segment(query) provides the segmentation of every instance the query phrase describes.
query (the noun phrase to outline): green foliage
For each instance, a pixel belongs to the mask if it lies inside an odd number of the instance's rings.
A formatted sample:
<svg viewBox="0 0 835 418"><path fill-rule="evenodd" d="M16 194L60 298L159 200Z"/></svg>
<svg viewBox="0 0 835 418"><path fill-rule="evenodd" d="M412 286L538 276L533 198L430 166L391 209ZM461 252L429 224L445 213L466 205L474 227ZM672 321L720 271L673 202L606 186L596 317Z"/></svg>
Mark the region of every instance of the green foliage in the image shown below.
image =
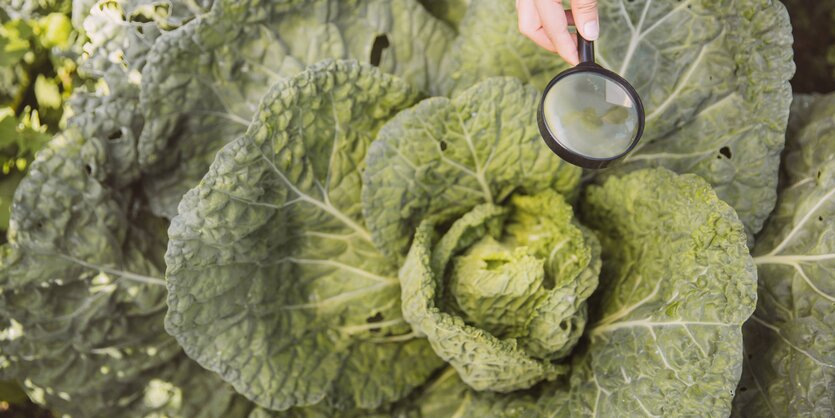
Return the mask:
<svg viewBox="0 0 835 418"><path fill-rule="evenodd" d="M14 3L4 6L3 11L12 19L0 19L0 123L0 162L2 169L0 176L0 230L4 235L8 226L12 196L34 155L61 126L64 101L69 98L75 82L76 64L72 58L74 48L77 44L77 36L73 31L65 9L69 2Z"/></svg>
<svg viewBox="0 0 835 418"><path fill-rule="evenodd" d="M646 125L641 142L619 166L618 171L650 166L662 166L677 172L698 174L710 183L720 197L734 208L751 236L760 230L764 221L774 207L780 154L782 149L792 92L788 83L794 72L788 14L782 4L760 0L736 0L731 2L685 1L615 1L601 3L601 28L621 28L602 31L599 43L598 62L622 75L636 86L646 110Z"/></svg>
<svg viewBox="0 0 835 418"><path fill-rule="evenodd" d="M39 12L41 2L16 1L0 12L4 19L29 9L34 25L4 24L4 61L26 63L33 45L69 61L86 80L65 85L60 72L6 71L0 77L9 101L28 96L39 108L14 105L0 124L9 175L21 180L12 205L9 238L0 255L0 378L20 380L28 397L62 415L146 417L573 416L728 416L738 384L735 414L829 415L832 356L829 214L831 101L798 100L779 206L762 235L756 236L774 206L790 100L791 40L786 10L768 0L608 0L600 3L603 34L597 45L599 61L630 79L644 98L648 119L642 147L609 171L584 174L546 151L535 125L540 87L566 65L519 34L512 2L387 0L83 0L72 2L72 27L63 1L60 15ZM76 47L71 27L87 36L80 56L57 53ZM71 109L57 119L47 110L65 107ZM32 163L31 153L52 138Z"/></svg>
<svg viewBox="0 0 835 418"><path fill-rule="evenodd" d="M212 11L157 41L146 59L155 65L146 66L142 73L141 105L145 124L138 146L140 167L144 170L163 174L158 179L151 175L145 180L149 197L156 213L170 217L175 215L180 197L191 187L197 184L222 146L245 132L265 92L274 84L297 74L307 66L326 58L351 58L376 65L385 71L401 76L425 93L431 91L438 76L438 65L452 35L450 29L433 18L413 0L290 1L224 0L217 2Z"/></svg>
<svg viewBox="0 0 835 418"><path fill-rule="evenodd" d="M325 399L338 407L374 408L404 396L441 364L424 340L401 337L409 331L400 312L397 264L376 250L362 218L360 198L365 152L382 124L395 113L415 102L418 92L403 81L366 66L340 61L322 63L276 86L266 95L247 134L223 148L199 186L185 195L169 232L168 268L169 308L165 327L197 362L219 373L250 399L267 408L283 410L296 405L312 405Z"/></svg>
<svg viewBox="0 0 835 418"><path fill-rule="evenodd" d="M480 203L502 203L511 193L521 190L531 194L550 189L569 194L578 186L581 170L543 152L536 124L537 91L512 78L490 80L466 91L450 100L444 97L430 98L400 114L383 128L368 153L363 193L364 214L375 242L388 254L401 255L407 251L411 234L422 220L429 217L448 222Z"/></svg>
<svg viewBox="0 0 835 418"><path fill-rule="evenodd" d="M568 369L549 361L566 355L579 339L586 322L586 300L595 289L600 266L598 242L590 233L584 234L572 221L572 210L556 192L547 192L538 195L513 197L508 210L488 204L478 206L458 219L440 239L435 239L434 223L426 221L417 230L412 248L400 272L404 317L420 335L425 335L438 355L455 367L464 382L475 389L505 392L529 387L543 379L553 380Z"/></svg>
<svg viewBox="0 0 835 418"><path fill-rule="evenodd" d="M787 416L830 416L835 414L835 394L831 389L835 383L835 265L835 131L835 94L824 96L798 96L793 109L792 128L788 138L784 169L787 181L781 189L778 206L760 237L754 250L759 279L759 299L756 311L745 327L746 367L735 404L735 415L749 417L766 415Z"/></svg>

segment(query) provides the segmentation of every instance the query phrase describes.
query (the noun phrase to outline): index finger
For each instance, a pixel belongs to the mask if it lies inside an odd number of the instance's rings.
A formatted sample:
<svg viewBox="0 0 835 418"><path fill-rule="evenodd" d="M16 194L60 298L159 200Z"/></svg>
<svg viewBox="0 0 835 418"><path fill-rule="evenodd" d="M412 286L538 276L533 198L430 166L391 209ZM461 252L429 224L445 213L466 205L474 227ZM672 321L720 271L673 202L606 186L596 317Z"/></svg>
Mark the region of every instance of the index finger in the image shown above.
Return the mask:
<svg viewBox="0 0 835 418"><path fill-rule="evenodd" d="M568 21L564 10L561 1L549 0L536 0L535 4L539 14L540 20L545 31L555 48L558 54L570 64L575 65L579 63L579 58L577 48L577 43L575 39L568 30Z"/></svg>

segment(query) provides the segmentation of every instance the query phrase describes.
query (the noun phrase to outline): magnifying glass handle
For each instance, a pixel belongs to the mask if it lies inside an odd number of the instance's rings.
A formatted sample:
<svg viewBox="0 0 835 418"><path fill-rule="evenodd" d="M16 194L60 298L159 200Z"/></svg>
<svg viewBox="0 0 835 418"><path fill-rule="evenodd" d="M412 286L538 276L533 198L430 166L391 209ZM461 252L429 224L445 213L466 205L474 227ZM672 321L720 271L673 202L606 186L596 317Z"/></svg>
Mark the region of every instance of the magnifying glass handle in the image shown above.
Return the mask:
<svg viewBox="0 0 835 418"><path fill-rule="evenodd" d="M593 41L589 41L583 38L578 31L577 35L578 39L578 50L580 63L595 63L594 54L594 48Z"/></svg>

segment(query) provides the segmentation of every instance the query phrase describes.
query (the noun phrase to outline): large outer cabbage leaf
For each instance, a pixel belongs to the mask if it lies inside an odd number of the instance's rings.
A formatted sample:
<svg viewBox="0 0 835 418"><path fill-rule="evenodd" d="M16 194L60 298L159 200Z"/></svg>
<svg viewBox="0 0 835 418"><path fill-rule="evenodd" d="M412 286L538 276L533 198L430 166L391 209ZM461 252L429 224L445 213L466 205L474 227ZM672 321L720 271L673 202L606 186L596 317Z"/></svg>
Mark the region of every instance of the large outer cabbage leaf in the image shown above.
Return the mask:
<svg viewBox="0 0 835 418"><path fill-rule="evenodd" d="M780 153L782 149L792 92L788 83L794 71L791 47L791 29L785 8L779 2L767 0L737 0L726 2L699 0L616 0L601 3L602 34L599 43L598 61L622 75L635 86L642 98L646 112L646 125L641 142L623 162L621 169L660 165L678 172L698 174L711 184L720 198L734 207L750 235L758 231L775 204Z"/></svg>
<svg viewBox="0 0 835 418"><path fill-rule="evenodd" d="M438 80L437 92L452 96L468 88L481 80L494 76L511 76L533 84L540 92L557 73L570 66L554 54L541 48L519 33L516 12L512 1L504 0L426 0L431 10L444 14L452 14L448 19L460 19L458 26L458 36L451 45L442 64L442 78ZM466 6L465 13L459 18L460 9Z"/></svg>
<svg viewBox="0 0 835 418"><path fill-rule="evenodd" d="M453 368L448 368L442 373L419 391L411 398L397 406L391 416L406 418L467 417L490 418L496 417L509 418L522 418L541 417L546 415L538 408L535 394L528 391L503 394L488 392L477 392L464 383Z"/></svg>
<svg viewBox="0 0 835 418"><path fill-rule="evenodd" d="M456 28L466 13L471 0L418 0L432 15L446 22L455 28Z"/></svg>
<svg viewBox="0 0 835 418"><path fill-rule="evenodd" d="M596 287L600 265L598 241L575 224L571 207L554 191L532 196L514 196L506 208L484 203L457 220L440 239L436 239L434 222L426 221L418 228L408 257L400 271L404 317L419 335L427 337L436 353L454 367L463 381L475 389L505 392L529 387L542 380L552 380L567 371L567 367L550 362L567 354L580 337L586 322L586 300Z"/></svg>
<svg viewBox="0 0 835 418"><path fill-rule="evenodd" d="M735 208L751 236L760 230L776 199L777 174L791 98L789 80L793 74L791 29L785 8L779 2L771 0L736 0L721 2L710 0L601 0L599 4L602 37L596 43L598 63L622 75L638 90L646 111L646 125L642 140L614 173L650 166L662 166L680 173L695 173L706 179L723 199ZM518 77L540 89L566 65L560 58L543 50L517 32L516 18L512 2L504 0L472 1L459 28L459 35L445 58L440 91L453 95L485 77L503 75Z"/></svg>
<svg viewBox="0 0 835 418"><path fill-rule="evenodd" d="M757 241L754 252L759 274L759 300L756 312L745 325L746 367L738 391L734 415L750 417L775 416L835 416L835 95L814 98L800 97L793 110L792 129L787 144L788 151L785 157L786 186L781 190L777 208Z"/></svg>
<svg viewBox="0 0 835 418"><path fill-rule="evenodd" d="M603 271L590 322L594 324L587 328L587 347L573 356L569 390L556 389L554 395L541 397L542 407L552 416L727 416L742 367L741 326L754 309L756 297L755 268L747 250L744 229L733 209L719 199L707 183L694 175L676 175L664 169L638 171L619 178L610 178L601 186L592 186L587 190L581 206L584 221L598 233L603 249Z"/></svg>
<svg viewBox="0 0 835 418"><path fill-rule="evenodd" d="M741 326L754 309L756 280L753 261L747 251L745 229L732 209L718 198L705 181L693 175L677 175L665 169L650 169L610 178L601 186L591 186L583 199L580 212L598 234L603 248L603 267L598 294L592 297L589 329L572 356L571 378L536 386L531 390L500 394L473 391L448 370L400 407L400 416L419 417L454 416L502 417L639 416L728 416L742 365Z"/></svg>
<svg viewBox="0 0 835 418"><path fill-rule="evenodd" d="M353 61L327 61L275 86L265 98L247 134L224 147L200 184L185 195L169 231L168 267L169 311L165 324L190 356L228 381L241 393L266 408L280 410L324 401L334 406L372 408L405 396L441 364L425 340L413 338L400 312L396 261L377 252L362 218L360 200L365 153L378 129L396 112L416 102L418 92L403 81Z"/></svg>
<svg viewBox="0 0 835 418"><path fill-rule="evenodd" d="M0 375L21 380L31 397L61 414L85 417L98 416L245 417L253 405L237 394L227 384L186 357L163 328L166 292L163 280L166 222L152 215L136 182L140 176L136 146L143 122L138 107L138 88L131 76L144 63L140 58L161 31L157 24L170 27L172 20L144 21L160 2L122 0L97 2L88 19L91 40L86 46L88 55L80 65L89 76L102 77L98 90L73 96L68 130L54 139L39 157L17 192L12 214L13 227L0 264L0 320L4 324L0 333Z"/></svg>
<svg viewBox="0 0 835 418"><path fill-rule="evenodd" d="M452 30L427 12L414 0L361 0L339 1L330 0L300 1L223 0L216 2L210 13L164 36L152 48L142 75L142 102L146 124L140 140L139 149L148 194L156 213L173 216L181 196L203 176L217 151L225 144L244 132L265 91L276 82L297 74L307 66L325 58L351 58L379 66L382 70L399 75L424 91L428 91L438 77L436 68L452 36ZM162 169L165 175L156 175Z"/></svg>
<svg viewBox="0 0 835 418"><path fill-rule="evenodd" d="M439 97L430 98L399 114L383 127L367 155L368 166L363 179L363 211L375 242L388 254L403 255L408 249L412 234L422 220L430 218L437 222L450 221L482 203L499 204L516 191L532 194L549 189L571 194L579 183L580 170L560 160L544 150L536 125L536 109L537 93L533 88L511 78L495 78L486 80L450 99Z"/></svg>
<svg viewBox="0 0 835 418"><path fill-rule="evenodd" d="M85 138L94 136L109 139L105 144L111 157L111 174L109 180L114 187L122 187L134 182L141 177L138 161L138 141L144 122L139 100L140 73L146 63L146 59L151 47L164 30L172 29L194 17L190 12L198 14L204 12L196 3L190 3L150 0L99 0L85 6L84 13L74 13L74 19L81 19L88 41L84 46L85 57L80 63L80 71L87 77L100 79L96 87L87 91L77 91L69 101L72 115L68 120L68 126L77 128Z"/></svg>
<svg viewBox="0 0 835 418"><path fill-rule="evenodd" d="M84 139L76 130L69 130L49 143L48 147L39 154L15 195L8 245L3 248L0 275L0 315L10 325L0 333L0 375L21 380L32 398L62 413L77 416L141 416L158 411L171 416L227 416L223 406L238 402L221 380L187 363L175 341L162 330L166 293L162 275L166 223L148 214L138 195L127 188L113 188L110 183L112 162L106 139ZM200 411L205 400L199 393L208 390L217 391L212 408ZM189 395L174 396L181 391Z"/></svg>
<svg viewBox="0 0 835 418"><path fill-rule="evenodd" d="M89 41L84 46L85 58L81 63L81 71L90 77L105 78L111 91L116 90L124 83L132 84L138 89L140 73L147 61L148 55L156 39L166 30L171 30L206 12L208 8L201 8L195 1L169 0L98 0L85 7L84 13L75 13L73 19L80 22Z"/></svg>

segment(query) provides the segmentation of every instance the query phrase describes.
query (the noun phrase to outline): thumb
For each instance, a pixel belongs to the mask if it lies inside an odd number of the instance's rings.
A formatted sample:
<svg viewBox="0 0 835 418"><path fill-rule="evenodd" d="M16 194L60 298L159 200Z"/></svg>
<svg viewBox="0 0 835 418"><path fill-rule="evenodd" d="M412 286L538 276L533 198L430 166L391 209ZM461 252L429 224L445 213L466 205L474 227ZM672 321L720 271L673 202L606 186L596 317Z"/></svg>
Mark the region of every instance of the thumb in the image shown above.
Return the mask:
<svg viewBox="0 0 835 418"><path fill-rule="evenodd" d="M599 37L599 25L597 5L597 0L571 0L571 9L578 32L587 40L594 41Z"/></svg>

